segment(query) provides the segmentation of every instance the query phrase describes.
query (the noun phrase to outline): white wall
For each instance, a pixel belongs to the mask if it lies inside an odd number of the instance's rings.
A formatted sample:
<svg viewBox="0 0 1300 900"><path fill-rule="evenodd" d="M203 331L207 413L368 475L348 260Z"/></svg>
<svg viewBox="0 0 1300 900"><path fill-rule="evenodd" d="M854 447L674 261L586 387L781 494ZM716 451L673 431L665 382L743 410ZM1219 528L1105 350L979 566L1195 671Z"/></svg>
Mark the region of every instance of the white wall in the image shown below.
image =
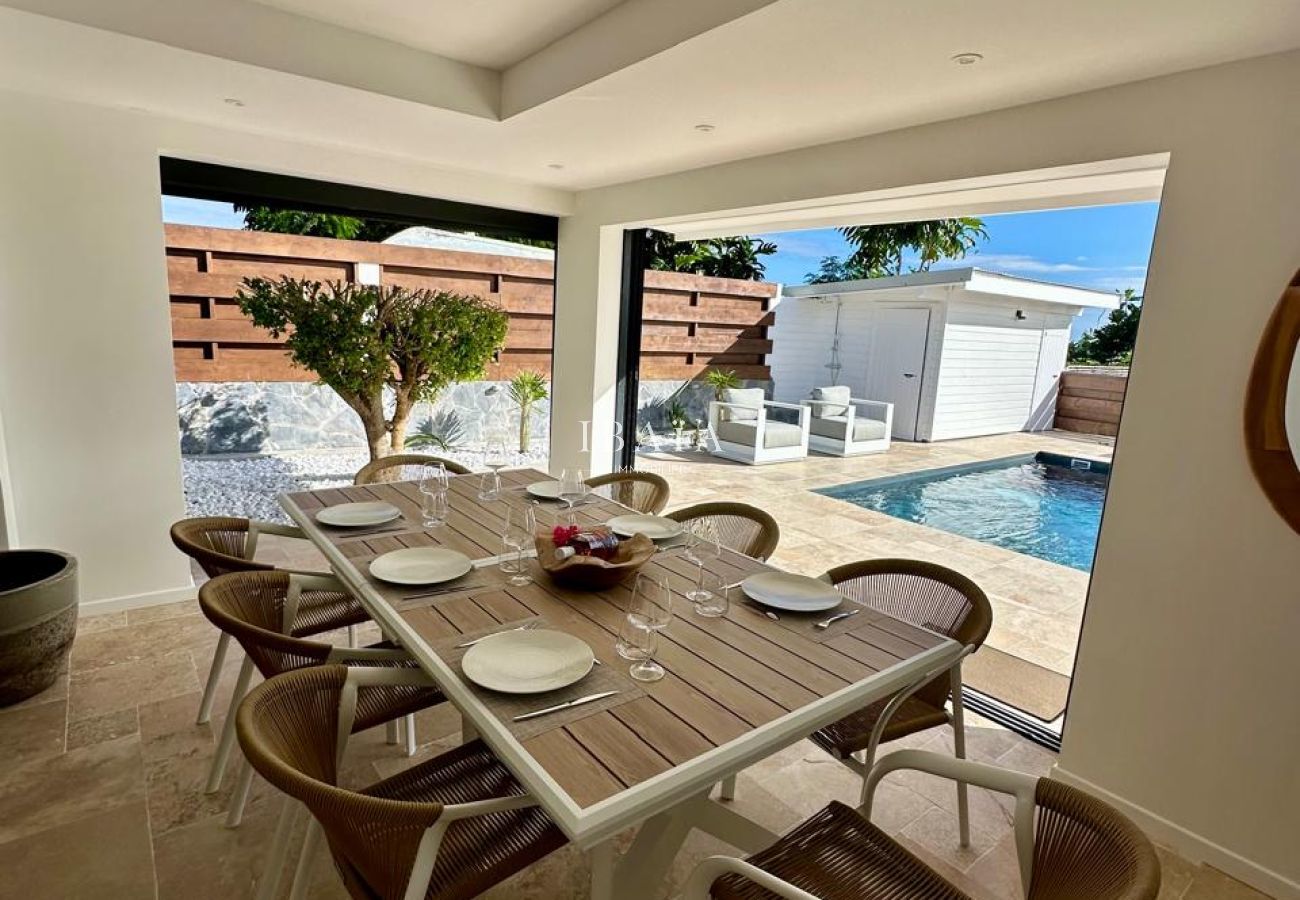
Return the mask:
<svg viewBox="0 0 1300 900"><path fill-rule="evenodd" d="M162 153L365 185L548 212L566 212L572 199L562 192L328 148L309 148L270 138L63 102L0 92L0 412L0 474L11 543L17 546L53 546L79 556L82 600L135 603L176 599L192 591L188 563L169 543L167 526L184 515L157 161Z"/></svg>
<svg viewBox="0 0 1300 900"><path fill-rule="evenodd" d="M1250 473L1239 428L1247 373L1265 321L1300 262L1300 186L1295 165L1300 136L1295 87L1300 81L1300 53L1293 52L882 135L770 156L584 193L560 243L560 308L573 321L617 303L617 292L591 292L595 280L573 270L597 265L583 249L571 254L565 244L608 225L724 210L740 211L826 197L1167 152L1170 157L1125 415L1098 552L1060 763L1062 773L1109 795L1187 853L1200 855L1279 894L1300 895L1300 766L1300 703L1296 702L1295 635L1300 632L1300 538L1272 510ZM556 381L556 407L589 401Z"/></svg>
<svg viewBox="0 0 1300 900"><path fill-rule="evenodd" d="M1015 319L1015 308L1007 305L954 300L949 305L938 376L937 393L931 440L938 440L1021 431L1028 426L1033 407L1043 329L1069 327L1069 317L1028 311L1024 320Z"/></svg>

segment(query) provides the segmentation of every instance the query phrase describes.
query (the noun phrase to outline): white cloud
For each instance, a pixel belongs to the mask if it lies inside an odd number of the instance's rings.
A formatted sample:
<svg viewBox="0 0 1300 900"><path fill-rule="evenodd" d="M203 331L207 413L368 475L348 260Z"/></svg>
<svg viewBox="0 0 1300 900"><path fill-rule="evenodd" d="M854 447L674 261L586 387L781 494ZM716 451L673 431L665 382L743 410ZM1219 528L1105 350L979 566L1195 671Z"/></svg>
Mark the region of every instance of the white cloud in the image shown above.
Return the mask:
<svg viewBox="0 0 1300 900"><path fill-rule="evenodd" d="M1093 271L1093 268L1069 262L1054 262L1023 254L983 254L975 253L966 259L980 266L1010 272L1036 273L1041 274Z"/></svg>

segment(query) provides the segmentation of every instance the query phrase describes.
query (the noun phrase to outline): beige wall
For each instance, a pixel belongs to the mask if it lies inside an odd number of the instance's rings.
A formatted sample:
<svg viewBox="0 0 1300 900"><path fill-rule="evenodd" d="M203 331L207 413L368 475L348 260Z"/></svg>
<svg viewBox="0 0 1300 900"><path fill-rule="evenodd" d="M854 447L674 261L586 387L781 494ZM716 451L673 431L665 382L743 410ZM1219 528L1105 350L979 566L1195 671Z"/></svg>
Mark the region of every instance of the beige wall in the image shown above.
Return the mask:
<svg viewBox="0 0 1300 900"><path fill-rule="evenodd" d="M158 158L168 154L383 188L554 213L567 212L572 200L565 192L327 148L309 148L284 141L118 111L0 92L0 429L0 486L9 541L17 547L53 546L79 556L83 602L140 604L192 596L189 566L168 540L168 525L184 515L160 206Z"/></svg>
<svg viewBox="0 0 1300 900"><path fill-rule="evenodd" d="M565 225L559 256L559 308L575 323L617 304L617 287L594 287L589 237L609 225L1165 152L1171 156L1147 288L1144 319L1102 532L1060 767L1063 773L1113 795L1163 838L1278 893L1296 892L1300 876L1300 710L1294 636L1300 632L1300 539L1275 515L1250 476L1239 422L1247 372L1265 320L1300 261L1300 52L1183 74L990 114L579 194L577 215ZM555 422L591 403L592 387L610 379L600 357L572 361L574 375L555 382ZM563 446L552 464L579 458L573 446Z"/></svg>

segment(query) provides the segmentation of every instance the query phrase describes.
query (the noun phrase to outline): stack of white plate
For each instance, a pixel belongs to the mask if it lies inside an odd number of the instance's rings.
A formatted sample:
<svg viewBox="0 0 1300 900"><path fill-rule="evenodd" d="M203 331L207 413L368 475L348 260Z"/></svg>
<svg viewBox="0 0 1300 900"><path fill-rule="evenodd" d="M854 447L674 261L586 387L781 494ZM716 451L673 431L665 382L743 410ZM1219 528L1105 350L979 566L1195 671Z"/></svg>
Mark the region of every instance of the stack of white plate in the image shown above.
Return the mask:
<svg viewBox="0 0 1300 900"><path fill-rule="evenodd" d="M763 572L746 578L741 586L747 596L762 605L782 610L796 612L819 612L835 608L846 599L827 582L807 576L778 572Z"/></svg>
<svg viewBox="0 0 1300 900"><path fill-rule="evenodd" d="M384 502L352 502L325 507L316 512L315 518L318 522L336 527L356 528L381 525L399 518L401 513L397 506Z"/></svg>
<svg viewBox="0 0 1300 900"><path fill-rule="evenodd" d="M621 537L630 537L639 533L657 542L671 540L680 536L683 532L682 525L677 521L664 517L642 514L628 514L611 518L607 523L612 532Z"/></svg>
<svg viewBox="0 0 1300 900"><path fill-rule="evenodd" d="M472 646L463 657L461 665L464 676L479 686L499 692L517 694L533 694L556 690L581 681L594 667L594 653L586 643L574 636L553 630L537 629L508 631L486 637Z"/></svg>

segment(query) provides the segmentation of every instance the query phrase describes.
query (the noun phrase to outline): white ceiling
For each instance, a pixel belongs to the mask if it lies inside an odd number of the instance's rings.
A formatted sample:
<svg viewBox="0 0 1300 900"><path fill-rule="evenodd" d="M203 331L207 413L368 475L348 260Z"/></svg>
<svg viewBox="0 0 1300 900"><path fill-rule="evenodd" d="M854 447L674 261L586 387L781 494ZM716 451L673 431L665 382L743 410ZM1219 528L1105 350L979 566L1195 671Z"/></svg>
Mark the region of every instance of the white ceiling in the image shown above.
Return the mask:
<svg viewBox="0 0 1300 900"><path fill-rule="evenodd" d="M295 14L392 41L460 61L501 70L520 61L616 5L623 0L253 0Z"/></svg>
<svg viewBox="0 0 1300 900"><path fill-rule="evenodd" d="M699 0L496 0L492 3L442 0L168 0L164 4L147 0L0 0L0 83L14 90L52 94L478 172L538 184L580 189L995 109L1300 46L1300 3L1291 0L1089 0L893 3L876 0ZM356 13L370 33L364 36L262 6L263 1L333 19ZM524 80L531 98L501 115L501 89ZM507 61L591 15L599 16L513 65ZM275 41L258 41L255 14L274 15ZM373 37L380 33L440 50L454 61ZM965 50L984 54L982 64L960 68L949 57ZM430 12L422 27L404 24L416 5ZM223 9L240 25L239 34L221 35ZM507 66L503 73L465 64L470 61ZM523 6L532 8L530 28L518 26ZM339 54L349 34L356 36L355 52ZM701 122L716 126L711 134L694 130ZM313 56L328 38L329 57ZM222 102L228 96L245 102L239 109ZM170 18L163 11L181 7L188 13ZM427 23L442 16L446 32ZM502 37L491 58L493 32Z"/></svg>

